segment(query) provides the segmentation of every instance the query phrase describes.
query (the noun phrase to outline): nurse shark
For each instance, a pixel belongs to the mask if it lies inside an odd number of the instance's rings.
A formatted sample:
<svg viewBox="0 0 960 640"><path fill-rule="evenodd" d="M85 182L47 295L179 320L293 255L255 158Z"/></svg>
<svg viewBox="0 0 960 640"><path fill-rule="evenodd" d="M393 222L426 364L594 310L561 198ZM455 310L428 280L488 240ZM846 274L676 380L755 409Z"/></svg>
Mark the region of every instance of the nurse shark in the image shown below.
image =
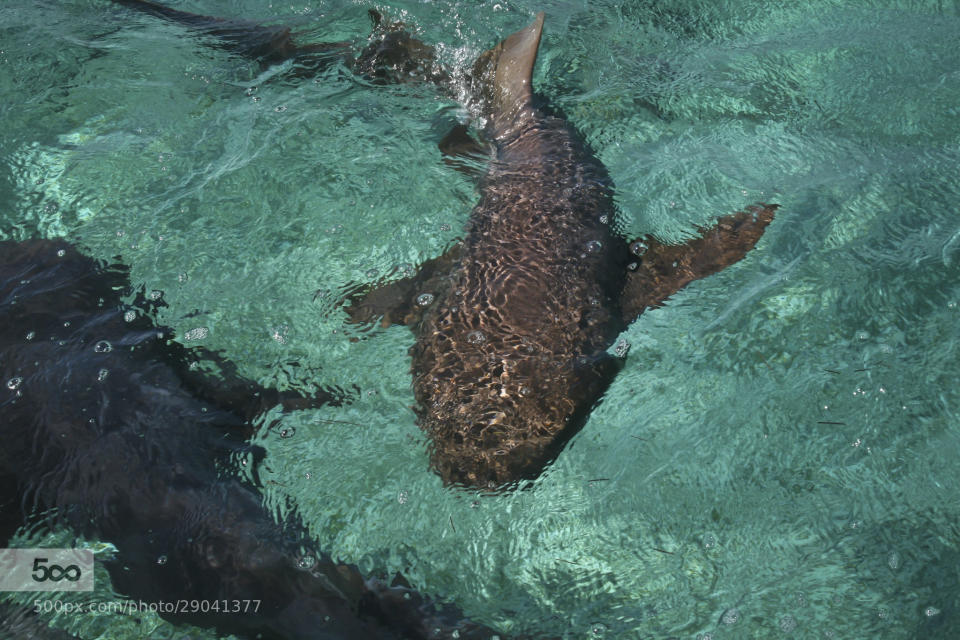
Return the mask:
<svg viewBox="0 0 960 640"><path fill-rule="evenodd" d="M776 204L757 204L719 219L685 244L667 245L650 236L630 240L616 233L611 177L572 124L532 92L532 78L544 22L542 12L530 24L480 56L466 76L467 106L478 122L479 141L460 125L440 145L445 154L486 158L487 168L479 183L480 200L471 212L463 240L442 256L425 262L412 277L351 287L343 302L353 323L409 324L417 336L411 349L414 392L419 425L431 439L431 464L446 484L487 488L514 486L519 480L535 478L579 429L620 370L624 359L608 352L620 333L646 309L656 306L685 285L741 260L756 244L775 214ZM431 82L452 94L450 71L439 62L433 48L411 36L401 23L389 23L373 10L374 32L357 54L349 43L299 45L290 29L195 15L143 0L113 1L208 34L218 44L268 64L292 60L294 73L311 72L338 62L377 83Z"/></svg>
<svg viewBox="0 0 960 640"><path fill-rule="evenodd" d="M18 242L0 241L0 506L0 548L34 545L53 523L89 539L107 542L95 561L109 571L112 587L127 597L127 619L138 619L141 606L161 606L160 615L175 623L188 623L260 640L425 640L440 636L490 640L497 632L465 619L454 607L422 597L401 579L384 582L317 550L294 515L280 525L262 502L259 472L265 452L248 441L257 426L272 428L262 414L269 409L297 410L349 400L349 392L327 387L308 396L266 388L239 375L232 363L205 349L184 347L154 317L164 299L132 290L126 266L94 260L63 239L37 239ZM66 640L72 634L45 626L32 609L60 601L61 594L33 594L24 607L0 597L0 639ZM89 601L68 601L78 615ZM231 472L243 460L247 478ZM0 558L1 577L6 574L8 557ZM62 624L74 616L57 615Z"/></svg>

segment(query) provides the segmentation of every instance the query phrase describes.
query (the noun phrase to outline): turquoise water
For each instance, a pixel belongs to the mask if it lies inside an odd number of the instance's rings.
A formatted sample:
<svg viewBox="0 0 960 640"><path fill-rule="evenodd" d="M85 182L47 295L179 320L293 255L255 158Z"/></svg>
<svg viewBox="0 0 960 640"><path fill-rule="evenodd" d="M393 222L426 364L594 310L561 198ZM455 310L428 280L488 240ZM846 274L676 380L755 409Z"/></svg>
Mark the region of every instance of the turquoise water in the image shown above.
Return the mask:
<svg viewBox="0 0 960 640"><path fill-rule="evenodd" d="M543 8L549 14L534 84L582 130L612 174L625 236L651 233L678 242L698 225L760 199L783 205L761 243L744 261L675 295L664 308L648 312L622 336L633 345L625 369L557 462L529 490L494 496L445 489L427 466L426 443L414 421L407 350L413 337L405 327L360 332L330 302L337 289L437 255L460 234L477 196L470 180L445 166L435 146L463 112L430 88L375 88L336 69L306 81L259 69L176 27L97 0L5 1L0 11L0 238L66 236L97 257L123 256L135 283L163 292L168 305L159 318L187 342L219 350L260 382L307 390L318 384L358 388L351 404L283 416L294 437L265 432L267 500L282 511L290 498L322 548L372 573L403 572L418 589L451 599L473 617L504 630L585 638L952 638L960 636L960 389L960 55L957 5L943 2L556 2L396 3L377 7L410 23L457 69ZM303 1L270 6L253 0L170 2L181 10L298 25L310 41L361 40L369 31L365 3ZM70 621L84 638L142 637L119 617ZM155 621L152 637L178 637L166 624Z"/></svg>

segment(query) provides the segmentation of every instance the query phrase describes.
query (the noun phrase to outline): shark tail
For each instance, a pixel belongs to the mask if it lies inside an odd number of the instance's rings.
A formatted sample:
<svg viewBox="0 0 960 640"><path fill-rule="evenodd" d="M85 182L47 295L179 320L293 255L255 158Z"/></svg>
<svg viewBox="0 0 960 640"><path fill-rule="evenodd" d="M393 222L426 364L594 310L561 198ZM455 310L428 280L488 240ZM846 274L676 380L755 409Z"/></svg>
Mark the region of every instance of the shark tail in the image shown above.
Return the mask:
<svg viewBox="0 0 960 640"><path fill-rule="evenodd" d="M471 80L473 94L482 116L488 117L488 126L495 140L507 136L524 113L528 112L532 99L532 76L542 32L545 14L540 12L531 24L511 35L493 48L480 55L475 64Z"/></svg>
<svg viewBox="0 0 960 640"><path fill-rule="evenodd" d="M150 15L180 23L190 27L201 28L213 26L225 22L221 19L180 11L149 0L112 0L113 2Z"/></svg>

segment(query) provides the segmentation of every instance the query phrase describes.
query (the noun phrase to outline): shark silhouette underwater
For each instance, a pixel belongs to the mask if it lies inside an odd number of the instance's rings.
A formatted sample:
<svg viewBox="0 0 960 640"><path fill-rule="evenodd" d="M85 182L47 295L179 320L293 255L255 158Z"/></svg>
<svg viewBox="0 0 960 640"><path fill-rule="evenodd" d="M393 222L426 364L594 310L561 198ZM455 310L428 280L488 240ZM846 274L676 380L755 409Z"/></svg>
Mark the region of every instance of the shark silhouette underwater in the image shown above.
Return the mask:
<svg viewBox="0 0 960 640"><path fill-rule="evenodd" d="M52 525L66 526L77 534L112 543L117 553L103 562L115 590L138 602L221 602L223 607L160 612L167 619L264 640L357 639L397 640L454 636L489 640L496 632L466 619L451 605L441 605L416 593L399 577L390 584L333 559L316 548L293 515L280 525L262 504L258 469L264 451L248 442L263 411L278 406L293 411L349 399L344 391L328 387L308 396L262 387L238 374L234 365L207 349L184 347L152 319L163 300L137 292L132 304L123 301L132 291L126 267L90 259L65 240L0 241L0 547L7 547L18 530L45 532ZM46 626L27 609L0 600L0 638L63 639L72 635ZM250 479L235 476L237 461L244 461Z"/></svg>
<svg viewBox="0 0 960 640"><path fill-rule="evenodd" d="M606 170L573 126L532 91L532 74L545 20L542 12L530 24L480 56L466 76L467 107L481 125L472 136L465 125L457 126L439 146L454 166L459 156L487 159L487 168L479 183L480 200L471 213L464 238L444 255L426 262L409 278L347 286L343 301L351 323L408 324L416 333L411 359L418 424L430 438L431 465L448 485L496 488L536 477L582 426L623 365L623 358L607 353L621 332L647 308L655 307L684 286L740 260L753 248L774 216L777 204L758 204L719 219L686 244L668 245L648 236L629 241L616 233L612 182ZM429 82L448 91L454 75L439 62L433 48L412 37L400 23L387 23L373 10L375 29L366 46L356 56L348 43L298 45L289 29L194 15L142 0L113 1L187 26L211 37L216 43L269 64L292 59L295 73L311 73L339 62L376 83Z"/></svg>

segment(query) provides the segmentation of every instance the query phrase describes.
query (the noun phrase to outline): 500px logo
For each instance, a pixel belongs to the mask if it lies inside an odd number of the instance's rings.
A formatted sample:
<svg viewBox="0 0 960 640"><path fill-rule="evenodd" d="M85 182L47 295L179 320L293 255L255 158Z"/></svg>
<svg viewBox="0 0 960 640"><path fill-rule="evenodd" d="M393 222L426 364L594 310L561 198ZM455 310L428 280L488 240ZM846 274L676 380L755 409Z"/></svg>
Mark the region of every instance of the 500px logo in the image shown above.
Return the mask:
<svg viewBox="0 0 960 640"><path fill-rule="evenodd" d="M0 591L92 591L94 584L94 563L92 551L81 549L0 549Z"/></svg>
<svg viewBox="0 0 960 640"><path fill-rule="evenodd" d="M33 571L31 574L32 579L37 582L43 582L49 580L56 582L65 579L71 582L77 582L81 577L83 572L78 564L72 564L65 567L55 564L45 567L45 563L49 562L48 558L34 558Z"/></svg>

